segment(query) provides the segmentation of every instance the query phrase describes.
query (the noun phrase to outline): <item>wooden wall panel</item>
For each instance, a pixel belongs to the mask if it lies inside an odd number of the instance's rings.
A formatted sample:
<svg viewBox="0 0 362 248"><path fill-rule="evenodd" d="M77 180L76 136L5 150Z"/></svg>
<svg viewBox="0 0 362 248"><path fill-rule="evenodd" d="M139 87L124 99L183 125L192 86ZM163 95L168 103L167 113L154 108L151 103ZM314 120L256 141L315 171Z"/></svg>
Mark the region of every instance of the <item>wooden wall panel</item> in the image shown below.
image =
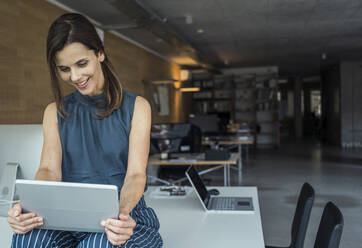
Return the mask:
<svg viewBox="0 0 362 248"><path fill-rule="evenodd" d="M48 103L53 101L48 70L45 57L45 48L47 31L52 21L65 11L42 0L1 0L0 5L0 101L0 124L32 124L41 123L44 109ZM143 80L166 78L179 78L179 66L168 62L112 34L105 32L105 44L106 50L121 80L127 90L146 97L147 93ZM170 91L170 115L165 117L154 115L153 122L179 122L186 121L189 109L187 104L182 103L183 97L172 87ZM71 91L70 87L65 87L67 93Z"/></svg>
<svg viewBox="0 0 362 248"><path fill-rule="evenodd" d="M110 59L114 66L116 71L126 90L136 93L148 98L148 86L143 82L153 80L170 78L179 79L180 69L178 65L170 63L160 58L155 56L148 52L133 45L126 41L121 39L115 35L106 32L105 37L105 47ZM169 105L170 114L167 116L158 116L154 109L153 112L153 123L180 122L186 122L187 120L188 111L187 104L182 104L182 100L186 99L185 97L181 97L180 93L174 87L170 85L169 90Z"/></svg>
<svg viewBox="0 0 362 248"><path fill-rule="evenodd" d="M50 88L48 72L45 57L45 43L48 27L52 20L65 12L41 0L34 1L16 0L5 0L0 2L1 29L4 30L0 35L7 39L0 39L0 43L1 55L5 54L0 61L0 82L1 86L0 97L0 124L28 124L41 123L44 109L46 105L52 101L52 96Z"/></svg>

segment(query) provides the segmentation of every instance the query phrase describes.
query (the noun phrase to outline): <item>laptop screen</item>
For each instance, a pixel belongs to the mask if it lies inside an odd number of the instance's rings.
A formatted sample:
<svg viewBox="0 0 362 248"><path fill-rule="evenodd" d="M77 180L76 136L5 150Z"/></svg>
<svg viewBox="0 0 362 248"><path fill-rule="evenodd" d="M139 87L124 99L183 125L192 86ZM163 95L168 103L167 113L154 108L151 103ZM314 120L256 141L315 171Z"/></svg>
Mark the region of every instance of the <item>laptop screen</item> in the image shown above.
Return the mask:
<svg viewBox="0 0 362 248"><path fill-rule="evenodd" d="M198 192L199 195L203 202L207 198L208 192L202 180L197 172L193 166L191 166L187 169L186 174L188 175L190 180L194 187Z"/></svg>

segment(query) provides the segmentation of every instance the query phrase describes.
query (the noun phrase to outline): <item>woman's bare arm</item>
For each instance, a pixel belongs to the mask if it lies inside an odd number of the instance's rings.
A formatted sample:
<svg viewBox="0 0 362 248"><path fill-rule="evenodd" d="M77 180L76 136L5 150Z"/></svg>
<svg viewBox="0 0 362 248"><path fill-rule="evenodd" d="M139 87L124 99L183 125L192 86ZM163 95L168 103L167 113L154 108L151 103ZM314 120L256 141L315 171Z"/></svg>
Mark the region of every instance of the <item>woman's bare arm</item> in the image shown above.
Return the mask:
<svg viewBox="0 0 362 248"><path fill-rule="evenodd" d="M50 103L47 107L44 113L43 124L43 133L44 139L41 158L40 165L35 177L36 180L42 180L61 181L61 166L62 152L57 121L57 109L55 103ZM37 227L43 225L43 218L33 213L29 213L23 214L22 211L21 202L13 206L9 211L7 220L12 230L18 234L24 234Z"/></svg>
<svg viewBox="0 0 362 248"><path fill-rule="evenodd" d="M143 97L137 97L135 104L129 139L129 145L128 166L124 184L121 191L120 198L120 213L128 215L138 202L143 194L146 182L146 169L148 160L150 141L151 117L151 109L149 103Z"/></svg>
<svg viewBox="0 0 362 248"><path fill-rule="evenodd" d="M129 144L128 165L124 183L120 195L120 212L118 220L110 219L101 222L101 225L105 227L105 231L108 239L113 245L120 245L125 243L131 236L136 223L130 216L130 213L139 201L143 194L146 182L146 169L148 158L150 139L151 115L151 111L149 103L143 97L137 97L135 104L134 111L129 138Z"/></svg>
<svg viewBox="0 0 362 248"><path fill-rule="evenodd" d="M58 127L57 114L57 108L55 103L50 103L46 108L44 113L43 122L43 134L44 138L42 151L40 163L39 168L34 179L38 180L61 181L62 177L61 170L62 154L62 150Z"/></svg>

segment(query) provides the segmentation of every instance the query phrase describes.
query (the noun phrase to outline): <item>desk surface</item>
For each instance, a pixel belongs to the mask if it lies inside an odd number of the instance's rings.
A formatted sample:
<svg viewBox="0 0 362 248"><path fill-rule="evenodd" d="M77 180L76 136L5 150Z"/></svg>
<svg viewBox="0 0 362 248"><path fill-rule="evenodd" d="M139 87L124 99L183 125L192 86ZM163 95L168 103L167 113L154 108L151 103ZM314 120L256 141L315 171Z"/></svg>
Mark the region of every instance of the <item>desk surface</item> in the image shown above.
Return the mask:
<svg viewBox="0 0 362 248"><path fill-rule="evenodd" d="M239 154L237 153L231 153L229 159L224 161L215 161L205 160L204 156L205 155L201 153L199 154L194 154L190 155L186 154L180 154L178 159L166 159L164 160L160 159L160 154L154 154L150 156L148 161L148 165L201 165L223 165L227 164L232 165L236 165L239 158Z"/></svg>
<svg viewBox="0 0 362 248"><path fill-rule="evenodd" d="M156 187L149 187L145 194L145 198L148 205L154 209L160 221L160 232L164 242L164 247L182 248L187 247L205 247L209 248L218 247L235 247L264 248L264 242L261 221L257 191L256 187L212 187L219 189L220 193L226 195L230 195L252 197L255 210L254 214L239 213L241 214L207 214L204 210L194 191L185 199L155 199L148 196L151 191Z"/></svg>
<svg viewBox="0 0 362 248"><path fill-rule="evenodd" d="M250 145L254 144L254 141L252 140L233 140L235 141L229 140L221 140L219 141L202 141L202 145L211 145L216 143L220 145Z"/></svg>
<svg viewBox="0 0 362 248"><path fill-rule="evenodd" d="M236 136L213 136L207 137L207 139L204 138L202 141L202 145L211 145L216 143L220 145L249 145L254 144L254 140L253 137L249 136L243 136L245 135L240 136L234 135Z"/></svg>

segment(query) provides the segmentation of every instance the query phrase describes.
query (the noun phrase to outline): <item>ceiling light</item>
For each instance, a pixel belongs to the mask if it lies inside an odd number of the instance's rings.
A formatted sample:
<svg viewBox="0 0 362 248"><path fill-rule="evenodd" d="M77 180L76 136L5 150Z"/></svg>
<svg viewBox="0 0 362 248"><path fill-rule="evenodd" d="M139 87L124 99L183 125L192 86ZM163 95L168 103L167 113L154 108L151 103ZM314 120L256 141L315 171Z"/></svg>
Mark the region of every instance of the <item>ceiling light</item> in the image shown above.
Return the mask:
<svg viewBox="0 0 362 248"><path fill-rule="evenodd" d="M200 88L198 87L187 87L183 88L180 88L180 91L183 92L196 92L200 91Z"/></svg>
<svg viewBox="0 0 362 248"><path fill-rule="evenodd" d="M190 71L188 70L182 69L184 70L180 70L180 80L183 81L189 80L191 75Z"/></svg>
<svg viewBox="0 0 362 248"><path fill-rule="evenodd" d="M185 16L185 23L189 25L193 23L193 19L191 15L190 16L189 14Z"/></svg>
<svg viewBox="0 0 362 248"><path fill-rule="evenodd" d="M174 79L159 79L155 80L145 80L155 85L170 84L172 84L178 81Z"/></svg>
<svg viewBox="0 0 362 248"><path fill-rule="evenodd" d="M198 28L197 33L201 34L204 33L204 29L199 29Z"/></svg>

